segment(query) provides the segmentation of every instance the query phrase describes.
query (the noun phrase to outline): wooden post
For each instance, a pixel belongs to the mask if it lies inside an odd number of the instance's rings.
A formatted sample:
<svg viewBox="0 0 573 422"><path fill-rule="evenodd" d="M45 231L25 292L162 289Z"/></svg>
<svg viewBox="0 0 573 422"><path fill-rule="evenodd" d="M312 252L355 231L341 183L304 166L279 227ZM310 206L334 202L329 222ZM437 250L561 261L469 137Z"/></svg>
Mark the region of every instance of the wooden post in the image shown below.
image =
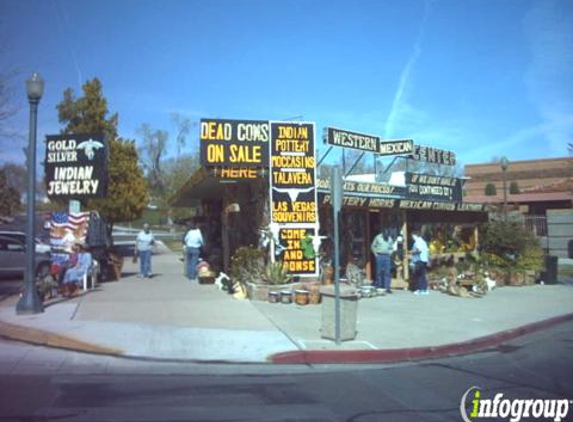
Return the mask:
<svg viewBox="0 0 573 422"><path fill-rule="evenodd" d="M370 250L371 228L370 222L371 216L370 217L371 212L366 209L365 215L366 213L366 234L365 243L366 251L365 272L367 280L372 280L371 252Z"/></svg>
<svg viewBox="0 0 573 422"><path fill-rule="evenodd" d="M228 273L230 270L230 256L229 237L228 222L229 224L227 209L229 203L228 198L228 192L227 187L225 187L223 195L221 220L222 224L222 238L223 260L223 265L224 271Z"/></svg>
<svg viewBox="0 0 573 422"><path fill-rule="evenodd" d="M403 269L403 273L404 281L409 281L409 261L408 238L409 235L408 230L407 214L406 210L402 210L402 225L403 247L403 264L402 262Z"/></svg>

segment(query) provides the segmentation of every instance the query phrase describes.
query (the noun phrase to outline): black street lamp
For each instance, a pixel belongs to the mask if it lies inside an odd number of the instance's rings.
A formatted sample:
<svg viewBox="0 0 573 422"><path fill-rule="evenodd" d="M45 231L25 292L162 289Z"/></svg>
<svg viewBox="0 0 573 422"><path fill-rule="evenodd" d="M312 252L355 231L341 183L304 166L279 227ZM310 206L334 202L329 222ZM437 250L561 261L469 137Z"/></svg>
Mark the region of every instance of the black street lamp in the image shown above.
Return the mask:
<svg viewBox="0 0 573 422"><path fill-rule="evenodd" d="M38 74L34 73L31 78L26 81L26 87L30 108L29 139L29 143L27 152L28 176L27 203L27 226L26 249L26 263L23 294L16 306L16 311L17 315L35 314L43 312L43 305L38 295L35 279L35 216L36 184L36 145L37 123L37 115L38 105L43 94L44 86L44 82Z"/></svg>
<svg viewBox="0 0 573 422"><path fill-rule="evenodd" d="M503 213L504 221L507 221L507 180L506 173L509 165L509 161L505 156L501 158L500 163L501 168L502 172L503 190Z"/></svg>

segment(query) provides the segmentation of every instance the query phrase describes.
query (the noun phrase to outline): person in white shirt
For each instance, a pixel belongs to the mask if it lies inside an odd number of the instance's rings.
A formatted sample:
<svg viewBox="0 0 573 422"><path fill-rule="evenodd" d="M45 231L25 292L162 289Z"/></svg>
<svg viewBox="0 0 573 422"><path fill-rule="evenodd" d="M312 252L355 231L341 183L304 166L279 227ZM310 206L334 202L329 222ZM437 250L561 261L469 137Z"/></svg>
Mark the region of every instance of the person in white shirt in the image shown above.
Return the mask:
<svg viewBox="0 0 573 422"><path fill-rule="evenodd" d="M151 259L153 247L155 240L153 235L150 231L149 224L145 223L143 226L143 230L138 233L136 240L136 252L139 256L140 262L140 273L139 277L147 277L151 278L152 276Z"/></svg>
<svg viewBox="0 0 573 422"><path fill-rule="evenodd" d="M194 221L192 221L189 229L185 236L183 241L185 249L185 253L187 254L187 276L190 281L197 281L197 270L196 268L198 263L201 247L205 244L200 230Z"/></svg>
<svg viewBox="0 0 573 422"><path fill-rule="evenodd" d="M419 295L428 295L426 273L426 269L429 259L429 251L427 243L422 237L419 231L416 230L411 233L414 240L414 243L412 251L412 260L414 264L414 279L418 287L414 294Z"/></svg>

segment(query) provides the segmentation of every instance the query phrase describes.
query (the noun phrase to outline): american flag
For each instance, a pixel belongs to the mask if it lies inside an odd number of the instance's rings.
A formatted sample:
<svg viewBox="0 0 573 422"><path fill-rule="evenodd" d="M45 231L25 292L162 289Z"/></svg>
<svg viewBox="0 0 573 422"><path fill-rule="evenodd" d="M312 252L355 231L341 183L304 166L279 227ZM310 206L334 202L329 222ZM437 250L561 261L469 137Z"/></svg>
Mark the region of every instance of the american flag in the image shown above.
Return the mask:
<svg viewBox="0 0 573 422"><path fill-rule="evenodd" d="M89 220L89 212L70 213L62 212L52 212L50 224L50 238L51 244L56 246L62 244L62 240L69 228L76 239L74 240L80 242L85 242Z"/></svg>

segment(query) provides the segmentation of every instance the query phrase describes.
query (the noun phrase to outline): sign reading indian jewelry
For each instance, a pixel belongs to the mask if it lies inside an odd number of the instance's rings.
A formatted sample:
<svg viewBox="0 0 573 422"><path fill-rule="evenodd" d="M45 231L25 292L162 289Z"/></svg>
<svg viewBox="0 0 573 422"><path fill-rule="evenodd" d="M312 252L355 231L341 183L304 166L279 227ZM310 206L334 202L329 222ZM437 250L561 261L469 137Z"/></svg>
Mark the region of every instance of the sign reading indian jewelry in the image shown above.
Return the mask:
<svg viewBox="0 0 573 422"><path fill-rule="evenodd" d="M412 173L406 173L407 195L408 199L425 199L430 200L460 202L462 201L462 179L451 177Z"/></svg>
<svg viewBox="0 0 573 422"><path fill-rule="evenodd" d="M452 166L456 165L456 156L454 152L435 148L418 145L415 145L413 152L408 158L413 159L419 161L426 162L434 164L451 165Z"/></svg>
<svg viewBox="0 0 573 422"><path fill-rule="evenodd" d="M318 271L317 258L304 251L301 243L305 237L305 245L309 246L307 241L316 235L318 225L314 123L284 122L270 122L270 162L269 171L271 215L271 223L279 224L281 230L279 237L282 243L286 240L291 240L291 248L287 247L282 254L282 259L291 274L302 276L316 276Z"/></svg>
<svg viewBox="0 0 573 422"><path fill-rule="evenodd" d="M201 119L200 126L200 153L202 165L206 167L248 168L268 166L269 121L215 119Z"/></svg>
<svg viewBox="0 0 573 422"><path fill-rule="evenodd" d="M73 135L52 135L46 137L45 176L48 197L52 199L87 199L107 196L108 174L108 146L103 134L75 134Z"/></svg>
<svg viewBox="0 0 573 422"><path fill-rule="evenodd" d="M324 132L324 141L328 144L335 146L375 153L379 155L403 155L412 154L414 150L412 139L390 140L383 140L379 137L330 127L325 127Z"/></svg>

